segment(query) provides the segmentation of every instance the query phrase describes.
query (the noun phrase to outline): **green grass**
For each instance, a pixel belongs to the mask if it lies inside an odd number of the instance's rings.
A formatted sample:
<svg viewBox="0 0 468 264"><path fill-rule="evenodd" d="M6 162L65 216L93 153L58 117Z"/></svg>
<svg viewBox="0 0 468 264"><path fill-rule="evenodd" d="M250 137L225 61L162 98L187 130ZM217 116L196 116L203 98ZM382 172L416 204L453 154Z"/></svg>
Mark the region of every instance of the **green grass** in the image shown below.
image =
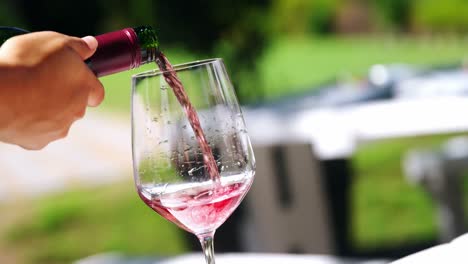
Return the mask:
<svg viewBox="0 0 468 264"><path fill-rule="evenodd" d="M187 246L181 231L173 224L165 220L154 212L142 202L134 190L133 183L129 182L99 188L75 190L20 204L3 205L1 209L3 213L12 210L23 215L20 219L3 234L2 240L6 241L7 251L13 248L17 255L22 259L21 263L69 263L74 260L98 253L114 251L128 255L149 256L164 256L178 254L187 251Z"/></svg>
<svg viewBox="0 0 468 264"><path fill-rule="evenodd" d="M287 94L304 91L317 85L337 78L362 77L366 74L370 66L376 64L399 63L405 63L427 67L431 65L459 62L468 55L468 41L459 39L440 38L424 39L399 38L391 37L354 37L342 38L334 37L332 38L312 38L280 39L273 41L267 49L263 57L258 60L259 73L265 93L267 98L276 98Z"/></svg>
<svg viewBox="0 0 468 264"><path fill-rule="evenodd" d="M384 246L396 245L409 242L422 242L426 240L436 239L438 234L435 205L428 193L420 186L410 184L403 173L402 162L407 151L415 148L436 149L453 135L442 135L386 140L373 143L360 147L352 160L354 172L352 191L352 236L357 248L366 249Z"/></svg>

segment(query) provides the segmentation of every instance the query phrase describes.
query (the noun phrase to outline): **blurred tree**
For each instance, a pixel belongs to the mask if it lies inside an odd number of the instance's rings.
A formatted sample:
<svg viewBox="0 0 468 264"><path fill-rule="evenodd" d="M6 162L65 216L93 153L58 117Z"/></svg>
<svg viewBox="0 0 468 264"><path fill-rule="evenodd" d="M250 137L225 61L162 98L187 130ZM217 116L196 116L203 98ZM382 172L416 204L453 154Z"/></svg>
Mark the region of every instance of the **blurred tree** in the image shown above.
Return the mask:
<svg viewBox="0 0 468 264"><path fill-rule="evenodd" d="M162 46L178 46L191 52L207 54L222 51L223 53L218 55L226 58L232 68L233 75L238 76L238 71L251 72L255 69L254 62L264 45L266 35L264 27L268 20L264 19L264 14L268 12L270 4L270 0L244 0L232 1L202 0L184 1L179 0L167 1L143 0L84 0L72 3L61 0L7 0L9 4L18 9L20 16L24 18L25 28L32 31L47 30L53 30L67 34L81 36L92 34L96 34L119 29L125 27L146 24L153 25L158 31ZM230 48L223 48L227 42ZM17 22L12 20L13 25ZM234 77L234 82L238 79Z"/></svg>
<svg viewBox="0 0 468 264"><path fill-rule="evenodd" d="M266 11L268 0L243 0L233 1L199 0L185 1L179 0L171 1L158 1L156 10L154 14L156 18L161 38L168 43L177 43L193 50L200 52L212 51L218 41L222 39L233 39L243 38L239 34L238 28L247 21L253 22L251 18L252 10L260 12ZM260 24L255 22L249 31L255 30Z"/></svg>
<svg viewBox="0 0 468 264"><path fill-rule="evenodd" d="M185 1L161 1L157 2L154 15L157 19L156 23L163 48L167 45L174 44L198 53L210 54L214 53L219 57L223 57L229 66L233 81L237 89L240 100L244 102L261 98L263 93L258 83L255 72L255 62L261 53L267 38L265 27L267 21L264 14L268 12L270 4L268 0L241 0L233 1L201 0ZM249 80L239 84L240 79Z"/></svg>
<svg viewBox="0 0 468 264"><path fill-rule="evenodd" d="M25 27L25 25L23 21L23 17L19 14L19 10L16 5L15 5L13 0L9 0L11 1L4 1L0 2L0 25L3 26L8 26Z"/></svg>
<svg viewBox="0 0 468 264"><path fill-rule="evenodd" d="M377 11L377 15L381 17L383 21L387 24L394 30L398 32L405 32L409 30L411 17L412 7L413 1L403 0L380 0L378 1L372 1L372 4L376 7Z"/></svg>
<svg viewBox="0 0 468 264"><path fill-rule="evenodd" d="M257 66L257 62L268 42L269 37L265 25L268 20L264 12L257 7L245 11L241 19L228 30L223 33L215 47L215 56L222 57L230 68L230 72L240 101L244 103L261 100L265 98L265 90L258 75Z"/></svg>
<svg viewBox="0 0 468 264"><path fill-rule="evenodd" d="M414 7L411 14L412 19L411 23L414 30L418 32L443 33L464 33L468 32L468 1L464 0L447 0L443 1L433 0L418 0L414 2Z"/></svg>
<svg viewBox="0 0 468 264"><path fill-rule="evenodd" d="M78 2L71 3L67 1L59 0L17 0L11 2L15 4L24 20L27 25L27 29L32 31L47 30L52 30L67 34L79 36L83 36L96 33L97 25L101 17L102 12L95 0L82 0Z"/></svg>
<svg viewBox="0 0 468 264"><path fill-rule="evenodd" d="M159 28L156 16L156 9L157 1L147 0L129 1L131 0L101 0L97 2L101 11L102 9L102 19L98 27L101 32L107 32L117 30L122 28L143 25L151 25L156 28Z"/></svg>
<svg viewBox="0 0 468 264"><path fill-rule="evenodd" d="M369 32L374 30L373 16L369 1L365 0L348 0L342 2L339 6L337 15L335 23L335 29L337 33L358 33Z"/></svg>
<svg viewBox="0 0 468 264"><path fill-rule="evenodd" d="M270 31L273 35L281 35L286 34L291 35L305 35L312 32L322 34L332 32L335 19L339 5L344 0L273 0L272 4L271 13L269 17Z"/></svg>

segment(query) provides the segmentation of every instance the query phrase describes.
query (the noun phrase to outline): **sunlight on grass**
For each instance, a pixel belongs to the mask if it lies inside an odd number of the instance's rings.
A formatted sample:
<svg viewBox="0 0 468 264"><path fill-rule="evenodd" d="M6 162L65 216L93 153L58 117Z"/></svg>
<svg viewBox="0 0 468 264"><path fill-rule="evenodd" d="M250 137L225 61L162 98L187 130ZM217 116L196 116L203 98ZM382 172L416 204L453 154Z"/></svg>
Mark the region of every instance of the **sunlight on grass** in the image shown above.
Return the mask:
<svg viewBox="0 0 468 264"><path fill-rule="evenodd" d="M98 253L114 251L129 255L148 256L164 256L178 254L186 251L187 247L183 232L174 225L156 214L141 201L135 191L132 182L92 189L84 190L76 190L62 194L54 195L31 202L24 206L10 205L16 210L22 210L28 213L3 235L9 245L15 247L26 263L69 263L74 260ZM3 211L9 211L8 206L3 206Z"/></svg>

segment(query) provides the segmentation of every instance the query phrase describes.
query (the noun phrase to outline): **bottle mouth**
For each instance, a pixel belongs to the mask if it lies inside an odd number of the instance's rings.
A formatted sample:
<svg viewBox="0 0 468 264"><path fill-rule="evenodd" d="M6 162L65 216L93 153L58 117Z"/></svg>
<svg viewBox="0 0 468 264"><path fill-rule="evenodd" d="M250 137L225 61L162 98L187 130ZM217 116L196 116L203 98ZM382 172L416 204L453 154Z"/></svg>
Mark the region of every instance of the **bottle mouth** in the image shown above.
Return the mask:
<svg viewBox="0 0 468 264"><path fill-rule="evenodd" d="M159 50L159 42L157 36L156 30L154 30L151 26L147 25L143 25L145 26L140 26L133 28L133 29L138 37L139 44L142 49L153 50Z"/></svg>
<svg viewBox="0 0 468 264"><path fill-rule="evenodd" d="M140 49L139 57L141 58L140 62L144 64L155 61L159 52L159 43L156 32L152 27L148 25L143 25L145 26L140 26L132 28L136 36L137 41Z"/></svg>
<svg viewBox="0 0 468 264"><path fill-rule="evenodd" d="M221 66L223 62L222 58L211 58L209 59L199 60L173 65L172 64L173 70L173 71L180 72L178 71L183 71L211 64L221 64ZM136 74L132 75L132 78L141 78L152 77L156 76L161 75L166 72L171 72L171 70L163 71L159 69L153 69L155 70L150 70L146 71Z"/></svg>
<svg viewBox="0 0 468 264"><path fill-rule="evenodd" d="M142 64L150 63L155 61L159 53L159 50L154 48L147 49L143 48L140 48L141 60Z"/></svg>

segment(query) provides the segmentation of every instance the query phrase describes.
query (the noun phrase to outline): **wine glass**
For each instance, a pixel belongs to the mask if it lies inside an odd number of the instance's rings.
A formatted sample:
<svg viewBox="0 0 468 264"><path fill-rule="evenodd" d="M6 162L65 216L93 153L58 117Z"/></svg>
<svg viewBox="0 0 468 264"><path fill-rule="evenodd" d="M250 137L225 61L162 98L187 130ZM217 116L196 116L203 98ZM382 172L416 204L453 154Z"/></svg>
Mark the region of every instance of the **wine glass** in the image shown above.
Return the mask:
<svg viewBox="0 0 468 264"><path fill-rule="evenodd" d="M163 217L177 225L181 228L196 235L201 243L207 264L215 264L213 242L216 229L232 214L248 191L252 183L255 172L255 159L240 108L231 82L221 59L209 59L174 66L172 72L163 72L155 69L132 76L132 146L135 184L139 195L146 204ZM187 97L193 108L187 106L168 84L166 76L175 73L183 85ZM206 141L201 140L193 128L194 115L197 116ZM208 159L206 151L201 147L205 144L212 159ZM210 172L210 167L216 170Z"/></svg>

